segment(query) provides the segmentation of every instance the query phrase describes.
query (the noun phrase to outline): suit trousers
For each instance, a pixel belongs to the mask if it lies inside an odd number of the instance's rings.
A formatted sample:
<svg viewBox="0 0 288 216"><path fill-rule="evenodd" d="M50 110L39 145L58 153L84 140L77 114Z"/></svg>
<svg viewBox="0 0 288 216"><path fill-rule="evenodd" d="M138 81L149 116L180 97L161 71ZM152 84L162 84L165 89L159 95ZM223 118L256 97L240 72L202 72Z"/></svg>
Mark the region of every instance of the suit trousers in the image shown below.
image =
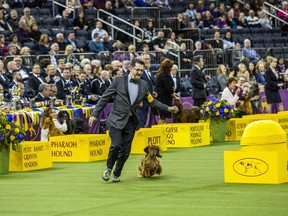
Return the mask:
<svg viewBox="0 0 288 216"><path fill-rule="evenodd" d="M131 149L131 145L134 137L135 131L135 127L132 115L128 120L127 125L126 123L125 127L121 130L110 126L109 135L111 139L111 144L108 156L107 164L107 168L113 169L113 168L116 162L116 167L114 171L114 175L118 177L120 176L124 165L130 154Z"/></svg>
<svg viewBox="0 0 288 216"><path fill-rule="evenodd" d="M205 101L206 103L206 98L196 98L198 99L193 99L194 101L194 106L196 106L201 107L201 106Z"/></svg>

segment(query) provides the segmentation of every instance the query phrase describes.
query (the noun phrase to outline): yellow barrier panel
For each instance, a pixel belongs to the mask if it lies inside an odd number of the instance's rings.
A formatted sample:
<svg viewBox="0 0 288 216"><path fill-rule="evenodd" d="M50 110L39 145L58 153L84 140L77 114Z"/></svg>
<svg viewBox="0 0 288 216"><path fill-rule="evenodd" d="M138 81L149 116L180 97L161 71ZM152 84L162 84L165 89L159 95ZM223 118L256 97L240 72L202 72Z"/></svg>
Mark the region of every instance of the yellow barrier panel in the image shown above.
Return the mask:
<svg viewBox="0 0 288 216"><path fill-rule="evenodd" d="M209 123L176 123L178 124L173 124L155 125L151 127L154 128L163 128L165 129L167 145L168 148L189 147L192 147L210 145L210 132Z"/></svg>
<svg viewBox="0 0 288 216"><path fill-rule="evenodd" d="M288 133L288 111L286 114L283 112L277 114L278 122L286 133L287 135Z"/></svg>
<svg viewBox="0 0 288 216"><path fill-rule="evenodd" d="M69 135L53 137L50 137L52 156L52 162L86 162L102 160L106 160L108 157L108 152L111 142L109 138L108 134L79 134L75 135Z"/></svg>
<svg viewBox="0 0 288 216"><path fill-rule="evenodd" d="M226 123L226 136L225 140L228 141L238 141L240 140L244 130L246 127L252 120L248 118L247 119L243 118L235 118L228 120Z"/></svg>
<svg viewBox="0 0 288 216"><path fill-rule="evenodd" d="M10 159L9 170L12 171L26 171L44 169L53 167L52 166L51 149L50 142L25 141L21 143L21 145L20 150L16 151L13 151L11 147L10 152Z"/></svg>
<svg viewBox="0 0 288 216"><path fill-rule="evenodd" d="M273 184L288 182L288 171L287 169L288 153L286 141L286 134L279 124L271 120L262 120L260 121L255 121L249 124L245 129L242 137L241 138L241 150L227 151L224 152L224 170L225 182L246 183Z"/></svg>
<svg viewBox="0 0 288 216"><path fill-rule="evenodd" d="M142 128L136 132L132 143L131 154L144 154L144 152L143 150L146 146L151 145L156 145L160 147L161 151L167 151L167 147L166 134L164 128Z"/></svg>

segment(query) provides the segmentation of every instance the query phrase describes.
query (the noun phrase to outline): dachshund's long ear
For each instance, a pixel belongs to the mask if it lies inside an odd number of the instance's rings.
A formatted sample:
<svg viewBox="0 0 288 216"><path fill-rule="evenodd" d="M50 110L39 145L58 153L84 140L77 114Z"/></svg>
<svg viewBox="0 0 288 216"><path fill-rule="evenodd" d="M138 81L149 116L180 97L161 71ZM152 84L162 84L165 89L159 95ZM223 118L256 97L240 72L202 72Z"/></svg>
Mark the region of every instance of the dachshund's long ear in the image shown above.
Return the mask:
<svg viewBox="0 0 288 216"><path fill-rule="evenodd" d="M149 145L145 147L144 150L144 151L147 155L149 151Z"/></svg>
<svg viewBox="0 0 288 216"><path fill-rule="evenodd" d="M159 146L155 146L157 147L157 152L156 156L160 158L162 158L162 154L161 156L160 151L161 151Z"/></svg>

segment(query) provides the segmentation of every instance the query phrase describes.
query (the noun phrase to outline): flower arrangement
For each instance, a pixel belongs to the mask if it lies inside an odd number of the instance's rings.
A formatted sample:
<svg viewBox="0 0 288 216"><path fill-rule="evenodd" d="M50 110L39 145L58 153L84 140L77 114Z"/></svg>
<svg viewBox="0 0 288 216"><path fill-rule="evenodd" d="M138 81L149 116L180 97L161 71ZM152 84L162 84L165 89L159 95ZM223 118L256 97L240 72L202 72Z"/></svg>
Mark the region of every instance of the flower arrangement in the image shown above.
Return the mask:
<svg viewBox="0 0 288 216"><path fill-rule="evenodd" d="M0 114L0 147L2 148L4 147L8 149L11 143L13 150L16 150L18 146L19 148L19 143L24 140L25 136L25 133L18 122L15 123L12 121L13 119L11 114L1 113Z"/></svg>
<svg viewBox="0 0 288 216"><path fill-rule="evenodd" d="M200 111L202 116L205 121L209 120L220 121L225 121L237 116L237 112L234 108L234 106L232 106L225 100L220 100L216 98L212 98L210 101L206 102L201 106L201 110Z"/></svg>

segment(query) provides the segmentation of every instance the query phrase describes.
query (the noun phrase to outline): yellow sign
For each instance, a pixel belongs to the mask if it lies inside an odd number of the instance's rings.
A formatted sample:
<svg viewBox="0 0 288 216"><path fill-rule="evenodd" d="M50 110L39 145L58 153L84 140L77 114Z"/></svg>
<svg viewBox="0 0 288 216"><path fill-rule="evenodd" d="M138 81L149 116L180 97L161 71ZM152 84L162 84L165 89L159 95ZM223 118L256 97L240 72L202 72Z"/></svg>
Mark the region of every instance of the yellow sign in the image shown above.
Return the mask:
<svg viewBox="0 0 288 216"><path fill-rule="evenodd" d="M246 119L238 118L234 118L229 120L226 122L226 141L238 141L240 140L245 128L251 121L252 120L248 118Z"/></svg>
<svg viewBox="0 0 288 216"><path fill-rule="evenodd" d="M288 163L288 151L250 151L245 151L236 150L232 151L224 151L224 181L227 183L247 183L270 184L276 184L288 182Z"/></svg>
<svg viewBox="0 0 288 216"><path fill-rule="evenodd" d="M168 148L187 147L194 147L199 146L210 145L210 132L209 123L180 123L176 124L153 125L152 128L164 128L166 133L166 138L167 146Z"/></svg>
<svg viewBox="0 0 288 216"><path fill-rule="evenodd" d="M50 142L43 142L32 141L28 142L25 142L21 143L21 147L19 151L14 151L10 148L10 159L9 170L12 171L26 171L43 169L52 167L51 149Z"/></svg>
<svg viewBox="0 0 288 216"><path fill-rule="evenodd" d="M132 143L131 154L144 154L144 152L143 150L146 146L151 145L156 145L160 147L161 151L167 151L166 133L165 132L164 128L142 128L136 132Z"/></svg>
<svg viewBox="0 0 288 216"><path fill-rule="evenodd" d="M108 157L108 152L110 145L110 140L107 134L79 134L75 135L70 135L50 137L51 146L52 162L85 162L102 160L106 160Z"/></svg>

